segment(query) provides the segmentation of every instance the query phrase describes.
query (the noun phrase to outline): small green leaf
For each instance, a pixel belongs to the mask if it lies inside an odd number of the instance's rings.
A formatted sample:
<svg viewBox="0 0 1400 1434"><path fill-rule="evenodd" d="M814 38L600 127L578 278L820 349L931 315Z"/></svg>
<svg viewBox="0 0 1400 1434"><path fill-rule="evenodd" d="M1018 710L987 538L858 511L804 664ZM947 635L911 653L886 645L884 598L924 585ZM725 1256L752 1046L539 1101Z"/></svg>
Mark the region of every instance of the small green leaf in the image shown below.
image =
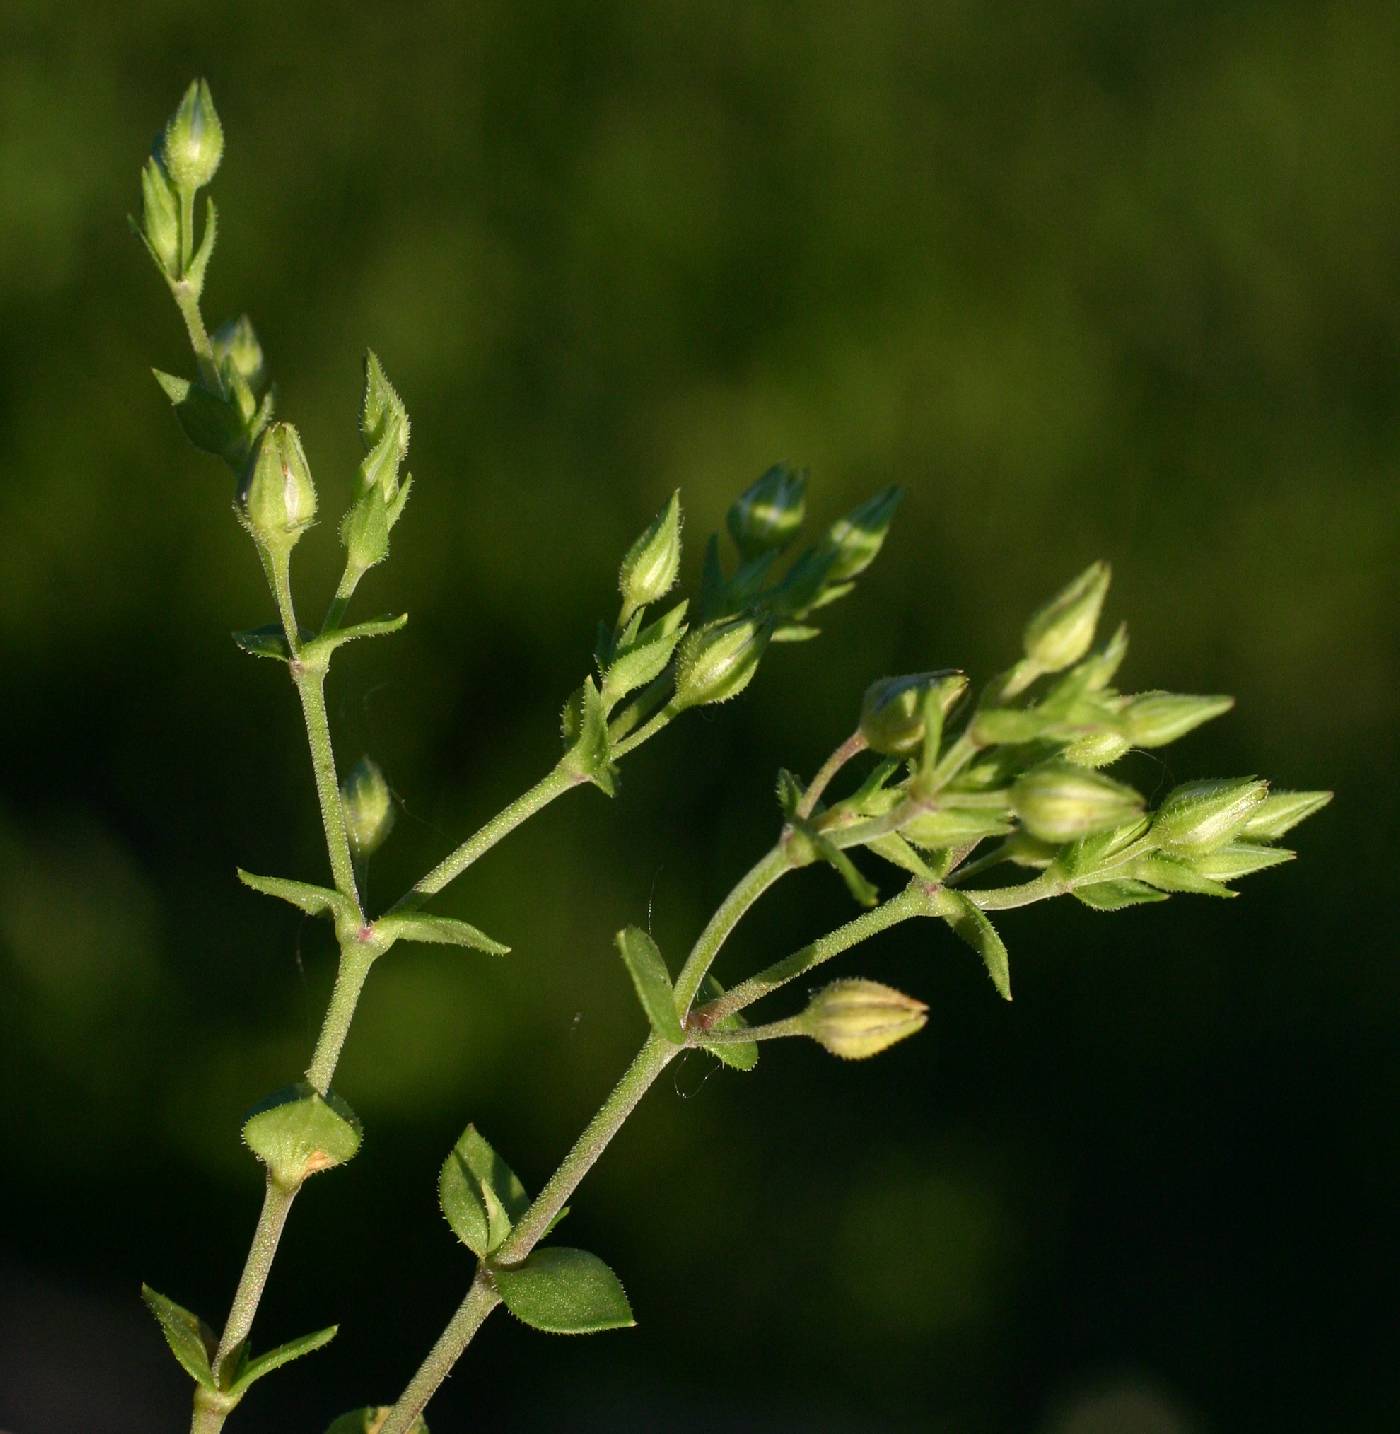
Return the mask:
<svg viewBox="0 0 1400 1434"><path fill-rule="evenodd" d="M187 439L196 447L236 466L241 463L247 452L247 435L242 419L235 407L220 396L207 390L201 385L158 370L151 370L174 409L176 418Z"/></svg>
<svg viewBox="0 0 1400 1434"><path fill-rule="evenodd" d="M547 1333L580 1334L633 1326L635 1321L623 1287L611 1269L595 1256L581 1250L554 1247L535 1250L521 1265L494 1269L494 1282L507 1308L525 1324Z"/></svg>
<svg viewBox="0 0 1400 1434"><path fill-rule="evenodd" d="M1164 901L1168 899L1167 894L1139 881L1128 879L1115 879L1072 888L1072 895L1085 905L1093 909L1103 911L1116 911L1140 904Z"/></svg>
<svg viewBox="0 0 1400 1434"><path fill-rule="evenodd" d="M879 890L860 872L849 855L824 836L808 830L807 835L819 856L836 870L845 883L850 894L857 903L868 908L877 905L879 901Z"/></svg>
<svg viewBox="0 0 1400 1434"><path fill-rule="evenodd" d="M391 1411L391 1406L368 1406L338 1416L324 1434L379 1434ZM428 1434L428 1426L420 1414L409 1427L408 1434Z"/></svg>
<svg viewBox="0 0 1400 1434"><path fill-rule="evenodd" d="M196 1383L209 1390L217 1389L211 1367L211 1356L217 1345L217 1339L210 1328L195 1314L143 1284L142 1298L159 1323L166 1340L176 1359Z"/></svg>
<svg viewBox="0 0 1400 1434"><path fill-rule="evenodd" d="M439 1180L439 1204L455 1235L479 1257L485 1258L505 1240L513 1226L530 1205L529 1196L512 1170L473 1126L468 1126L443 1164Z"/></svg>
<svg viewBox="0 0 1400 1434"><path fill-rule="evenodd" d="M987 916L966 895L951 888L944 888L941 897L951 908L943 917L959 937L980 955L999 994L1008 1001L1012 1000L1007 949Z"/></svg>
<svg viewBox="0 0 1400 1434"><path fill-rule="evenodd" d="M759 1045L757 1041L737 1042L724 1041L711 1043L702 1039L697 1043L727 1066L745 1073L752 1071L757 1065L759 1057ZM716 1023L711 1029L722 1032L736 1032L747 1028L749 1024L742 1013L733 1013ZM712 974L707 974L701 986L701 995L706 1001L715 1000L724 994L724 989Z"/></svg>
<svg viewBox="0 0 1400 1434"><path fill-rule="evenodd" d="M779 770L776 785L777 800L785 820L793 821L804 794L804 789L799 779L791 772L785 768Z"/></svg>
<svg viewBox="0 0 1400 1434"><path fill-rule="evenodd" d="M284 1188L296 1189L310 1175L348 1162L356 1154L361 1142L361 1125L349 1106L332 1092L323 1097L308 1082L300 1082L273 1094L253 1109L242 1128L244 1142L267 1167L272 1180Z"/></svg>
<svg viewBox="0 0 1400 1434"><path fill-rule="evenodd" d="M280 625L270 624L256 629L234 631L231 636L238 647L251 655L285 661L290 661L290 653L283 630Z"/></svg>
<svg viewBox="0 0 1400 1434"><path fill-rule="evenodd" d="M637 927L627 927L616 934L615 941L633 982L639 1000L650 1024L656 1033L674 1044L682 1044L684 1036L676 1005L674 990L663 957L649 934Z"/></svg>
<svg viewBox="0 0 1400 1434"><path fill-rule="evenodd" d="M339 1326L331 1326L287 1342L248 1361L226 1392L240 1398L253 1382L276 1369L329 1343L336 1335Z"/></svg>
<svg viewBox="0 0 1400 1434"><path fill-rule="evenodd" d="M936 882L939 878L913 847L899 833L889 833L865 844L870 850L895 866L925 881Z"/></svg>
<svg viewBox="0 0 1400 1434"><path fill-rule="evenodd" d="M393 616L387 615L323 633L303 645L303 657L308 660L315 660L323 654L327 655L346 643L359 639L391 634L400 631L408 623L408 615L404 613Z"/></svg>
<svg viewBox="0 0 1400 1434"><path fill-rule="evenodd" d="M349 903L336 891L310 884L282 878L259 876L238 868L237 874L240 880L253 890L288 902L310 915L330 915L333 919L353 915Z"/></svg>
<svg viewBox="0 0 1400 1434"><path fill-rule="evenodd" d="M446 944L466 947L497 955L507 954L511 948L496 941L467 922L447 917L417 913L408 913L397 915L387 915L376 922L376 931L391 941L413 941L431 944Z"/></svg>
<svg viewBox="0 0 1400 1434"><path fill-rule="evenodd" d="M664 671L686 630L683 625L673 631L664 634L651 641L623 649L608 667L604 677L601 696L604 707L609 710L629 694L651 682Z"/></svg>

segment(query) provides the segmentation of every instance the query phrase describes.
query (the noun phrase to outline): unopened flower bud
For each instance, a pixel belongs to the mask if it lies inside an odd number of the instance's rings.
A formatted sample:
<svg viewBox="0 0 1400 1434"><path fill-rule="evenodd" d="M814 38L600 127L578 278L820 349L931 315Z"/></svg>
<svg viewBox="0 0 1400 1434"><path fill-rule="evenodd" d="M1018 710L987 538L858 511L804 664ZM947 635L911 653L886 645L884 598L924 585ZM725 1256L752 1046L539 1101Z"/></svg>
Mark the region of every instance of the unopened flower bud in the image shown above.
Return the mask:
<svg viewBox="0 0 1400 1434"><path fill-rule="evenodd" d="M689 633L680 646L677 659L675 694L671 705L677 710L729 700L740 693L752 679L771 635L772 624L748 618L716 620Z"/></svg>
<svg viewBox="0 0 1400 1434"><path fill-rule="evenodd" d="M340 792L348 839L353 853L358 859L370 856L381 846L393 827L396 813L391 792L381 769L367 756L362 756L342 782Z"/></svg>
<svg viewBox="0 0 1400 1434"><path fill-rule="evenodd" d="M1024 632L1024 647L1027 657L1044 672L1057 672L1081 660L1090 647L1111 576L1108 563L1098 562L1089 567L1032 617Z"/></svg>
<svg viewBox="0 0 1400 1434"><path fill-rule="evenodd" d="M925 698L933 692L944 715L950 712L968 686L967 674L953 669L935 671L882 679L868 686L863 698L860 729L870 749L884 755L904 756L917 752L925 736Z"/></svg>
<svg viewBox="0 0 1400 1434"><path fill-rule="evenodd" d="M221 324L210 336L214 357L220 368L229 370L238 375L255 395L260 395L265 387L267 378L263 350L250 320L245 314Z"/></svg>
<svg viewBox="0 0 1400 1434"><path fill-rule="evenodd" d="M146 161L141 174L142 196L142 222L141 231L166 274L172 277L178 275L180 260L178 199L158 158L152 156Z"/></svg>
<svg viewBox="0 0 1400 1434"><path fill-rule="evenodd" d="M1223 883L1233 881L1294 859L1296 855L1293 851L1249 841L1230 841L1219 847L1192 855L1192 864L1201 876Z"/></svg>
<svg viewBox="0 0 1400 1434"><path fill-rule="evenodd" d="M223 132L207 82L201 79L191 83L166 128L162 151L165 167L178 190L189 192L209 184L218 168L223 154Z"/></svg>
<svg viewBox="0 0 1400 1434"><path fill-rule="evenodd" d="M771 468L739 496L729 508L726 519L728 529L743 558L750 561L771 550L779 551L790 543L801 527L805 510L806 473L780 464Z"/></svg>
<svg viewBox="0 0 1400 1434"><path fill-rule="evenodd" d="M1179 786L1168 794L1154 816L1152 831L1157 842L1165 847L1210 849L1224 844L1243 829L1267 795L1267 782L1253 778L1199 781Z"/></svg>
<svg viewBox="0 0 1400 1434"><path fill-rule="evenodd" d="M1283 791L1270 794L1252 810L1239 835L1252 840L1263 841L1277 840L1299 823L1329 803L1334 795L1329 791Z"/></svg>
<svg viewBox="0 0 1400 1434"><path fill-rule="evenodd" d="M316 510L316 494L298 432L291 424L283 422L269 426L260 439L250 478L243 496L243 508L248 526L258 540L269 548L289 550L314 519Z"/></svg>
<svg viewBox="0 0 1400 1434"><path fill-rule="evenodd" d="M843 582L856 576L873 562L883 544L895 511L904 495L899 487L890 487L883 490L834 523L827 533L821 551L835 556L831 566L825 570L824 578L827 583Z"/></svg>
<svg viewBox="0 0 1400 1434"><path fill-rule="evenodd" d="M1144 804L1138 792L1096 772L1058 759L1040 765L1019 778L1011 788L1011 805L1027 831L1038 839L1059 844L1130 822Z"/></svg>
<svg viewBox="0 0 1400 1434"><path fill-rule="evenodd" d="M1120 733L1107 730L1078 739L1065 748L1062 754L1064 759L1078 766L1089 768L1099 768L1110 765L1119 759L1129 750L1131 743Z"/></svg>
<svg viewBox="0 0 1400 1434"><path fill-rule="evenodd" d="M672 588L678 576L681 552L679 492L677 490L662 510L630 547L622 562L619 572L619 588L628 614L659 599Z"/></svg>
<svg viewBox="0 0 1400 1434"><path fill-rule="evenodd" d="M817 993L800 1019L802 1029L834 1056L850 1060L870 1058L918 1031L927 1023L927 1005L890 987L870 980L857 978L836 981Z"/></svg>
<svg viewBox="0 0 1400 1434"><path fill-rule="evenodd" d="M1120 715L1124 732L1132 745L1144 748L1153 748L1169 744L1209 720L1229 710L1234 704L1234 699L1228 696L1197 696L1158 691L1150 691L1132 697Z"/></svg>

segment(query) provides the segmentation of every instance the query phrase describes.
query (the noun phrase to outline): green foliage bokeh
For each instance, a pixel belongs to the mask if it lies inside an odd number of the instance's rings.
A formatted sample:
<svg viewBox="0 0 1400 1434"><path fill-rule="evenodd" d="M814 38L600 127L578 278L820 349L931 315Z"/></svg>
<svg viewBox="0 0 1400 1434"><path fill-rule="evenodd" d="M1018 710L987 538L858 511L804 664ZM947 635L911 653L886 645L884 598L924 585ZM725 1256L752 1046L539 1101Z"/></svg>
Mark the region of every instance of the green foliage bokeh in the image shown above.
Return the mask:
<svg viewBox="0 0 1400 1434"><path fill-rule="evenodd" d="M176 314L125 224L146 145L192 74L208 74L228 134L207 315L252 315L331 518L349 497L361 352L373 344L413 413L415 496L360 610L409 610L405 633L339 659L330 698L342 765L372 753L402 805L395 835L371 864L370 899L387 899L553 761L559 703L579 680L623 550L674 487L683 490L689 577L734 493L779 458L811 467L810 511L822 522L891 481L909 490L882 558L816 643L773 652L741 703L695 714L627 764L619 800L574 795L490 856L439 903L513 945L510 958L406 947L374 972L337 1081L366 1123L364 1154L305 1195L258 1324L265 1344L338 1319L339 1340L250 1396L242 1428L312 1428L350 1404L391 1398L458 1299L470 1271L434 1209L436 1168L469 1118L537 1188L643 1034L611 933L643 923L672 960L773 831L776 767L810 771L853 724L864 684L885 673L960 664L981 680L1011 657L1029 608L1096 556L1115 564L1109 613L1132 626L1125 685L1236 694L1236 712L1129 774L1145 789L1251 770L1340 797L1298 836L1300 862L1251 880L1237 904L1190 901L1111 916L1043 908L1006 921L1018 1002L1005 1008L947 933L901 931L844 968L895 981L932 1005L926 1033L858 1070L784 1042L747 1078L691 1062L655 1093L574 1204L579 1237L624 1275L641 1328L576 1346L494 1324L440 1400L445 1428L642 1428L663 1403L677 1427L1091 1431L1095 1408L1126 1399L1114 1430L1375 1430L1392 1422L1400 1395L1384 1331L1393 1253L1394 897L1400 433L1400 118L1394 5L1057 3L1006 11L960 3L420 5L392 13L324 5L53 7L28 0L0 19L0 525L7 768L0 791L0 969L7 992L0 1136L17 1169L0 1266L16 1290L68 1289L110 1311L134 1400L83 1428L149 1429L185 1399L135 1295L141 1278L218 1321L255 1212L259 1171L236 1140L244 1109L305 1066L331 973L326 932L238 886L234 868L325 878L299 718L279 668L243 657L226 634L272 617L222 469L184 444L148 369L191 370ZM760 909L718 974L771 958L845 915L840 883L814 871ZM0 1422L61 1425L6 1343ZM297 549L299 582L328 594L337 553L329 520Z"/></svg>

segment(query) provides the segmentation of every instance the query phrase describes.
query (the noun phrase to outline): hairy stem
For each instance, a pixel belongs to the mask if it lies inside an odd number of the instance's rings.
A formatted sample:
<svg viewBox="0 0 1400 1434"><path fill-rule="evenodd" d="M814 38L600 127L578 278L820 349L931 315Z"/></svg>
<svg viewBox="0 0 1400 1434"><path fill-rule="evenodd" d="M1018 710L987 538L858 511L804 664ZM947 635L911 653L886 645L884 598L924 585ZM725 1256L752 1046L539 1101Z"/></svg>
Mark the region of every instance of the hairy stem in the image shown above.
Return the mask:
<svg viewBox="0 0 1400 1434"><path fill-rule="evenodd" d="M648 1039L561 1164L492 1259L498 1265L512 1265L524 1260L548 1229L564 1205L666 1065L682 1050L654 1035ZM381 1427L380 1434L406 1434L469 1344L481 1324L499 1300L487 1272L480 1268L465 1299Z"/></svg>
<svg viewBox="0 0 1400 1434"><path fill-rule="evenodd" d="M677 1008L684 1017L719 951L740 920L753 905L776 881L793 868L786 846L780 842L762 856L739 881L714 913L692 948L675 984Z"/></svg>
<svg viewBox="0 0 1400 1434"><path fill-rule="evenodd" d="M804 820L810 817L818 801L830 783L847 763L866 749L868 744L863 734L858 730L833 751L816 774L797 807L795 813L797 819Z"/></svg>
<svg viewBox="0 0 1400 1434"><path fill-rule="evenodd" d="M375 953L353 944L342 945L336 979L312 1059L306 1071L307 1080L323 1097L327 1093Z"/></svg>
<svg viewBox="0 0 1400 1434"><path fill-rule="evenodd" d="M326 673L324 667L303 667L297 664L293 674L304 717L328 853L336 891L353 903L357 911L361 910L336 770L324 692Z"/></svg>
<svg viewBox="0 0 1400 1434"><path fill-rule="evenodd" d="M184 279L171 282L171 290L185 325L195 358L200 379L204 387L214 394L222 394L223 386L214 358L212 344L203 319L198 299Z"/></svg>

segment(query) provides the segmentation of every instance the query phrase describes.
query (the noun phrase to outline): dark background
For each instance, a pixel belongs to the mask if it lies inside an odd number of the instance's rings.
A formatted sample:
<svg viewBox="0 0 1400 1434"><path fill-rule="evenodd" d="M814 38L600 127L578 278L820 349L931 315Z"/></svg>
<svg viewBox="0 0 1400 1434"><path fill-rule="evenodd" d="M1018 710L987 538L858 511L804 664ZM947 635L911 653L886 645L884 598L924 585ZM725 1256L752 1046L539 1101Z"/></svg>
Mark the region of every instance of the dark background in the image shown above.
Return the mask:
<svg viewBox="0 0 1400 1434"><path fill-rule="evenodd" d="M360 352L373 344L414 414L415 498L358 611L409 610L407 631L338 659L331 702L342 757L373 752L402 800L398 831L371 868L370 898L385 901L554 760L557 706L581 678L622 549L676 485L688 510L687 576L733 495L776 458L809 464L818 524L892 480L909 492L884 556L818 643L776 651L742 702L695 715L626 764L620 800L572 795L495 852L439 902L513 944L507 960L404 947L373 973L337 1083L368 1126L362 1156L302 1195L256 1329L264 1345L341 1318L335 1344L256 1388L230 1428L314 1432L349 1404L393 1397L458 1300L471 1269L434 1210L436 1166L469 1117L537 1187L642 1036L610 933L647 920L672 961L775 830L774 770L811 771L851 726L863 685L881 673L958 663L983 678L1013 657L1028 609L1095 556L1115 563L1109 614L1132 622L1126 686L1237 694L1234 714L1125 772L1152 793L1178 779L1256 771L1339 799L1298 833L1299 863L1252 879L1234 905L1187 898L1107 917L1057 904L1006 916L1018 1001L998 1003L971 955L929 925L898 930L840 968L894 980L932 1004L928 1032L879 1060L847 1068L807 1045L772 1046L751 1079L689 1061L655 1091L575 1202L569 1234L622 1272L641 1327L592 1340L544 1339L498 1315L432 1409L434 1430L912 1430L1111 1434L1395 1428L1396 782L1400 255L1400 7L1360 3L722 4L55 6L19 0L0 23L0 626L8 732L0 810L1 1132L8 1213L0 1243L0 1425L18 1434L181 1429L188 1388L136 1298L140 1280L221 1321L256 1210L260 1173L236 1140L241 1111L305 1066L332 970L326 930L238 887L234 866L322 880L324 860L296 707L278 668L242 657L226 634L272 616L222 469L186 447L147 369L191 370L176 312L125 225L146 146L192 74L208 74L228 133L207 314L251 313L317 473L325 521L296 553L308 613L335 582L334 528L356 459ZM732 978L846 917L840 883L816 869L767 899L720 966Z"/></svg>

